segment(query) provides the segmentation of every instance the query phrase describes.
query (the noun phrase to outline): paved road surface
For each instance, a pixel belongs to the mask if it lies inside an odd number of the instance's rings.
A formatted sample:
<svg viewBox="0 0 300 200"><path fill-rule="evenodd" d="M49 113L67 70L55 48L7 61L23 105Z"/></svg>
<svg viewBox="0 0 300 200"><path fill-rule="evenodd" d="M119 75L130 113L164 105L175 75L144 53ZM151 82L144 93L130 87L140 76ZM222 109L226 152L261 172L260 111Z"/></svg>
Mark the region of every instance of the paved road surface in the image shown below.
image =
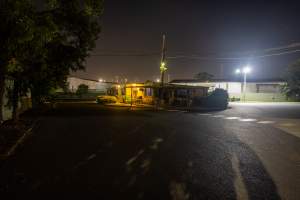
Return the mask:
<svg viewBox="0 0 300 200"><path fill-rule="evenodd" d="M95 104L72 104L59 106L57 110L47 114L41 118L33 134L19 150L15 156L5 162L0 168L0 191L6 199L23 199L27 197L36 197L42 199L72 199L76 198L95 199L147 199L151 200L164 199L184 200L189 199L249 199L253 200L266 199L300 199L300 142L299 131L297 122L300 118L300 105L245 105L233 104L231 109L222 112L202 113L191 113L179 111L160 111L156 112L139 110L129 111L125 108L111 109L105 109Z"/></svg>

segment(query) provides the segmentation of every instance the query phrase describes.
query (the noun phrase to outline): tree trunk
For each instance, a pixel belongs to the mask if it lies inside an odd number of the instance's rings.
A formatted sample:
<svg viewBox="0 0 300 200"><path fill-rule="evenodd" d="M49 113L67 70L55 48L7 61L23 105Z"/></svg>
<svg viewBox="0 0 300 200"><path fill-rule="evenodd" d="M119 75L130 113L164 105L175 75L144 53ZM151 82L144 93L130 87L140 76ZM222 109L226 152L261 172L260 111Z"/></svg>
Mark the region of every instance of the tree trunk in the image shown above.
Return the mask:
<svg viewBox="0 0 300 200"><path fill-rule="evenodd" d="M0 124L2 123L3 119L3 103L5 102L3 102L5 87L5 82L4 67L2 66L0 66Z"/></svg>
<svg viewBox="0 0 300 200"><path fill-rule="evenodd" d="M40 97L34 88L32 88L30 89L31 95L32 109L35 110L39 108L40 107L40 103L41 101Z"/></svg>
<svg viewBox="0 0 300 200"><path fill-rule="evenodd" d="M17 122L19 118L18 111L19 94L19 82L18 80L14 80L13 88L12 101L12 118L14 122Z"/></svg>

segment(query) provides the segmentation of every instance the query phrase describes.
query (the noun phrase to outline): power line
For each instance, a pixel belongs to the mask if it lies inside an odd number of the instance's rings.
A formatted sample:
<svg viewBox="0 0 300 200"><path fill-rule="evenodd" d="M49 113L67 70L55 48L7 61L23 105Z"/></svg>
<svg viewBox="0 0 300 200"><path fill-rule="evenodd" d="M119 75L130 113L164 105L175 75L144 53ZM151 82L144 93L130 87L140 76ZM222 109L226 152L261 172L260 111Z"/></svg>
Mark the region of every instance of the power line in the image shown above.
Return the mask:
<svg viewBox="0 0 300 200"><path fill-rule="evenodd" d="M271 48L254 51L242 52L242 54L249 54L248 56L230 57L231 56L225 57L221 57L203 56L195 54L189 55L177 55L165 57L168 59L187 59L208 60L242 60L252 58L263 58L275 56L286 55L295 53L300 52L300 49L288 50L294 48L298 48L300 47L300 43L293 43L288 45ZM139 53L131 51L123 51L125 52L118 51L114 51L117 53L101 53L91 54L91 56L106 57L144 57L159 56L161 52L147 52ZM257 55L252 55L255 54L261 54L261 52L270 52L269 54ZM238 53L241 54L241 52Z"/></svg>
<svg viewBox="0 0 300 200"><path fill-rule="evenodd" d="M160 54L159 52L156 52L152 53L111 53L109 54L105 53L91 54L91 56L109 57L139 57L154 56L159 56Z"/></svg>
<svg viewBox="0 0 300 200"><path fill-rule="evenodd" d="M228 52L227 50L227 55L253 55L261 54L265 52L273 52L277 51L293 49L298 48L299 50L300 46L300 42L296 43L294 43L282 46L269 48L257 50L247 51L242 51L238 52L234 51ZM181 52L180 53L177 52L173 54L181 55L185 54ZM192 55L200 55L202 54L192 53ZM217 54L211 52L208 54ZM209 56L205 56L203 57L207 57ZM191 54L190 52L189 54ZM230 56L226 56L228 57ZM241 57L243 56L239 56Z"/></svg>
<svg viewBox="0 0 300 200"><path fill-rule="evenodd" d="M266 52L271 51L276 51L283 50L287 49L296 48L300 47L300 43L293 43L288 45L272 48L261 50Z"/></svg>
<svg viewBox="0 0 300 200"><path fill-rule="evenodd" d="M300 49L295 49L297 50L294 50L282 52L275 53L262 55L255 56L251 56L235 57L209 57L205 56L191 55L186 55L170 56L166 58L168 59L190 59L207 60L243 60L251 58L262 58L276 56L291 54L295 53L300 52Z"/></svg>
<svg viewBox="0 0 300 200"><path fill-rule="evenodd" d="M295 53L300 52L300 49L295 49L297 50L294 50L283 52L276 53L270 54L260 56L256 56L253 58L262 58L267 57L278 56L282 55L291 54Z"/></svg>

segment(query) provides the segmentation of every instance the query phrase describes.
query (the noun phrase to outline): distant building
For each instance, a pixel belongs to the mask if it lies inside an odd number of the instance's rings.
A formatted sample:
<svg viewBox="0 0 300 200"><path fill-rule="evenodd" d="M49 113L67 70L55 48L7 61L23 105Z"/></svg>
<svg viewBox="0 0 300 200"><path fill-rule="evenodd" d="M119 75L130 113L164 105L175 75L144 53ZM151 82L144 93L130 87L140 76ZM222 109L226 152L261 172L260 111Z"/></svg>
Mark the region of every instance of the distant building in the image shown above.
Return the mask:
<svg viewBox="0 0 300 200"><path fill-rule="evenodd" d="M111 82L100 82L97 80L81 78L76 77L72 76L71 76L67 79L69 90L72 92L76 92L78 88L79 85L84 84L88 86L90 91L94 91L102 93L107 93L107 91L115 84Z"/></svg>
<svg viewBox="0 0 300 200"><path fill-rule="evenodd" d="M96 89L96 85L98 82L97 80L87 79L80 78L71 76L69 78L68 76L67 83L68 81L69 90L73 92L77 92L75 91L77 90L79 85L84 84L88 86L90 90L91 89Z"/></svg>
<svg viewBox="0 0 300 200"><path fill-rule="evenodd" d="M247 81L245 93L246 93L246 100L251 101L285 101L286 99L285 95L281 93L281 88L286 82L281 79L249 79ZM211 88L209 90L213 90L216 88L221 88L227 90L229 94L230 98L242 99L244 85L243 81L220 79L215 79L209 82L205 82L194 79L177 79L179 80L174 80L170 82L171 84L180 85L201 86L205 85Z"/></svg>

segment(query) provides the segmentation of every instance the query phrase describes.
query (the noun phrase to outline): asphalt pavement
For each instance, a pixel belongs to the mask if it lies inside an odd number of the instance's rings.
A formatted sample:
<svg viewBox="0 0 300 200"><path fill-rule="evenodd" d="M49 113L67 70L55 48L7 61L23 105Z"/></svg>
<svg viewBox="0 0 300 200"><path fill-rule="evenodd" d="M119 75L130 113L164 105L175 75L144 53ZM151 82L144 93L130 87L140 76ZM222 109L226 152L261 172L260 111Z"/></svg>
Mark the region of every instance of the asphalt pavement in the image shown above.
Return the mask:
<svg viewBox="0 0 300 200"><path fill-rule="evenodd" d="M160 111L145 111L141 109L130 110L126 108L107 108L94 104L59 104L56 109L41 116L32 134L18 150L15 155L4 162L0 169L0 185L1 199L24 199L28 197L43 199L138 199L147 199L151 200L164 199L182 200L191 199L248 199L252 200L269 199L283 199L296 200L300 199L300 136L299 132L300 104L231 104L229 109L224 111L199 113L172 110Z"/></svg>

